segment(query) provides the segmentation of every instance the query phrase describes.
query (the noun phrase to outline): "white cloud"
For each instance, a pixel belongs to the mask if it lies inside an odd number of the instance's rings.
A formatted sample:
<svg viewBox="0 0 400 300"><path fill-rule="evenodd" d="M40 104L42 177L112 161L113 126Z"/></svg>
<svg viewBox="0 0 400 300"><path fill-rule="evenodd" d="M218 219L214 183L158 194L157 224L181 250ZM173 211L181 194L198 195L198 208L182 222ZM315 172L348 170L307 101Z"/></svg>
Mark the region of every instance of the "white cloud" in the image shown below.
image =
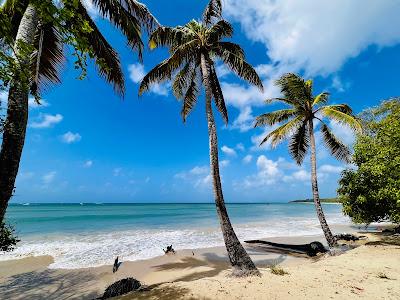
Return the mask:
<svg viewBox="0 0 400 300"><path fill-rule="evenodd" d="M128 66L129 75L131 80L135 83L139 83L143 79L146 74L144 67L142 64L132 64Z"/></svg>
<svg viewBox="0 0 400 300"><path fill-rule="evenodd" d="M42 181L44 185L47 185L53 182L57 173L56 171L52 171L50 172L49 172L42 176Z"/></svg>
<svg viewBox="0 0 400 300"><path fill-rule="evenodd" d="M339 92L343 92L347 90L350 86L350 83L348 82L343 82L343 81L339 76L335 75L332 79L332 85L331 85L335 90Z"/></svg>
<svg viewBox="0 0 400 300"><path fill-rule="evenodd" d="M78 133L73 133L70 131L67 132L61 136L62 143L63 142L69 144L75 143L80 141L82 138L80 134Z"/></svg>
<svg viewBox="0 0 400 300"><path fill-rule="evenodd" d="M218 78L222 78L230 74L231 74L231 70L225 65L224 64L220 64L216 66L216 72L218 76Z"/></svg>
<svg viewBox="0 0 400 300"><path fill-rule="evenodd" d="M34 97L29 97L28 102L29 108L34 108L32 109L39 108L48 107L49 105L49 103L44 99L40 99L40 104L39 104L36 102Z"/></svg>
<svg viewBox="0 0 400 300"><path fill-rule="evenodd" d="M254 122L255 118L252 114L252 110L250 106L246 106L242 108L241 107L238 117L233 121L231 126L230 124L228 127L230 129L237 129L241 132L245 132L253 128L254 126Z"/></svg>
<svg viewBox="0 0 400 300"><path fill-rule="evenodd" d="M227 167L230 163L230 161L228 160L221 160L220 163L220 167L222 168Z"/></svg>
<svg viewBox="0 0 400 300"><path fill-rule="evenodd" d="M83 165L85 168L89 168L93 166L93 161L92 160L89 160L85 161Z"/></svg>
<svg viewBox="0 0 400 300"><path fill-rule="evenodd" d="M242 161L244 164L248 164L252 161L253 157L253 156L248 154L248 155L245 156Z"/></svg>
<svg viewBox="0 0 400 300"><path fill-rule="evenodd" d="M261 188L273 185L280 186L281 183L302 184L310 182L310 172L305 170L304 168L286 160L280 156L277 160L268 159L265 155L260 155L257 159L256 164L258 173L245 177L244 181L240 183L236 182L235 186L240 188ZM243 159L243 163L250 163L253 157L249 156Z"/></svg>
<svg viewBox="0 0 400 300"><path fill-rule="evenodd" d="M53 115L47 114L41 114L39 117L39 121L30 123L30 127L35 128L47 128L51 127L56 124L60 123L63 119L63 116L60 114Z"/></svg>
<svg viewBox="0 0 400 300"><path fill-rule="evenodd" d="M343 166L337 166L326 164L324 164L318 168L318 173L335 173L337 174L342 172L344 168Z"/></svg>
<svg viewBox="0 0 400 300"><path fill-rule="evenodd" d="M245 145L244 147L243 143L239 143L236 145L236 149L238 149L240 151L245 151Z"/></svg>
<svg viewBox="0 0 400 300"><path fill-rule="evenodd" d="M129 76L131 80L135 83L140 83L143 78L146 74L146 72L143 65L138 63L139 64L132 64L128 66ZM167 96L168 94L169 89L170 85L169 83L166 83L162 84L152 84L149 91L152 93L163 96Z"/></svg>
<svg viewBox="0 0 400 300"><path fill-rule="evenodd" d="M83 0L82 2L85 7L91 16L91 17L95 18L99 16L99 12L98 10L91 0Z"/></svg>
<svg viewBox="0 0 400 300"><path fill-rule="evenodd" d="M343 125L335 121L330 121L330 128L333 133L343 142L347 145L351 145L354 143L355 139L355 134L354 132L349 126Z"/></svg>
<svg viewBox="0 0 400 300"><path fill-rule="evenodd" d="M222 152L228 155L232 156L236 156L236 151L232 148L229 147L225 145L221 147Z"/></svg>
<svg viewBox="0 0 400 300"><path fill-rule="evenodd" d="M373 0L356 1L340 0L334 1L322 0L279 0L226 0L225 12L230 19L240 22L245 33L249 39L263 43L268 48L267 53L273 64L290 65L292 71L305 70L306 74L313 75L319 74L326 75L338 71L348 58L355 57L370 45L376 45L380 47L390 46L400 42L400 2L396 0L377 1Z"/></svg>
<svg viewBox="0 0 400 300"><path fill-rule="evenodd" d="M281 175L280 171L278 167L278 162L268 159L265 155L260 155L258 158L256 163L258 171L255 175L247 176L243 183L244 187L248 188L253 187L257 187L269 185L276 183Z"/></svg>
<svg viewBox="0 0 400 300"><path fill-rule="evenodd" d="M269 140L261 145L260 146L261 143L270 132L274 130L279 126L277 125L273 125L275 126L270 126L264 127L261 133L251 136L251 141L253 145L250 149L252 151L264 151L270 149L271 149L271 144L270 140Z"/></svg>
<svg viewBox="0 0 400 300"><path fill-rule="evenodd" d="M114 168L113 171L113 176L116 177L120 176L121 174L122 168Z"/></svg>
<svg viewBox="0 0 400 300"><path fill-rule="evenodd" d="M174 178L188 182L196 188L201 189L207 188L208 189L211 187L210 182L211 184L211 179L210 170L208 166L195 166L195 167L191 169L188 171L183 171L178 173L174 175ZM224 163L221 161L222 165L227 163Z"/></svg>

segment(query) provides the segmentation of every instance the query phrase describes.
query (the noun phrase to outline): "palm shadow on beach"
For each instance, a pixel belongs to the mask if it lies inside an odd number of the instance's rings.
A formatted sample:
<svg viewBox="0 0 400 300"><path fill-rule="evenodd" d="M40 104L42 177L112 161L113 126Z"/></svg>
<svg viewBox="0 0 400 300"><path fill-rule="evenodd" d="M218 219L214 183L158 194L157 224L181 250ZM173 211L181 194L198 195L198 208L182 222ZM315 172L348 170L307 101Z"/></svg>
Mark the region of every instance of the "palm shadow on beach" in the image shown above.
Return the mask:
<svg viewBox="0 0 400 300"><path fill-rule="evenodd" d="M97 292L90 291L91 289L87 287L96 283L96 277L86 272L75 272L72 274L69 272L55 272L49 269L42 271L37 271L15 275L8 278L8 280L0 285L0 299L16 299L14 300L25 299L39 300L46 299L92 299L98 296Z"/></svg>

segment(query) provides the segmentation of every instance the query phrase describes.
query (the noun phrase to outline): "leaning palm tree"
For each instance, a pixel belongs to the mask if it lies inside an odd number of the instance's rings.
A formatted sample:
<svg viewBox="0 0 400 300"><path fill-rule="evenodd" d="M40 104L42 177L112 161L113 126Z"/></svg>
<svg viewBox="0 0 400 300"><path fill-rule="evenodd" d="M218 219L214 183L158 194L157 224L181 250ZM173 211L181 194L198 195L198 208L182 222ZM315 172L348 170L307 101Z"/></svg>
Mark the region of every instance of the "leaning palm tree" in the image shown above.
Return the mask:
<svg viewBox="0 0 400 300"><path fill-rule="evenodd" d="M324 117L348 126L355 131L361 131L361 125L357 119L353 114L351 109L347 104L327 105L329 93L324 92L316 96L313 95L313 80L306 81L296 74L289 73L284 75L276 81L276 85L280 87L283 97L267 100L268 103L277 100L289 106L289 108L275 111L258 116L256 119L255 127L264 126L270 126L282 123L279 127L271 132L262 140L261 144L270 141L273 148L285 139L289 139L289 152L298 165L301 165L309 148L311 149L311 177L313 198L319 221L329 246L332 247L337 243L326 221L320 201L317 180L316 149L314 132L315 128L314 121L319 121L321 124L321 131L325 145L330 151L333 156L339 160L349 162L350 152L348 148L331 132L328 126L324 121Z"/></svg>
<svg viewBox="0 0 400 300"><path fill-rule="evenodd" d="M249 275L260 274L237 237L231 223L225 206L219 170L218 147L216 127L212 107L212 99L226 124L228 120L228 114L220 84L215 69L215 60L219 59L241 78L262 89L262 82L253 68L246 62L244 53L239 45L223 40L225 38L232 37L233 29L229 23L221 19L221 1L210 0L204 13L202 21L193 20L183 26L173 27L161 27L155 30L150 37L150 48L165 46L169 48L170 56L152 69L143 79L140 86L139 93L141 95L150 88L151 84L165 81L174 78L172 87L175 97L183 100L181 114L184 123L196 103L203 85L205 89L205 104L208 126L211 175L213 179L214 194L217 212L230 262L234 268L234 275Z"/></svg>
<svg viewBox="0 0 400 300"><path fill-rule="evenodd" d="M99 30L83 4L83 0L73 1L62 0L54 3L50 0L37 1L25 0L6 0L0 8L2 15L7 16L10 21L9 30L0 30L0 41L11 40L11 47L15 57L17 67L9 86L8 106L0 155L0 224L4 217L7 206L13 192L25 139L28 116L28 100L29 92L36 95L45 87L52 83L60 82L59 70L65 56L62 45L71 41L81 42L83 47L89 50L95 61L99 74L112 84L117 94L123 96L125 91L124 84L124 78L118 55ZM143 27L150 32L159 24L144 5L134 0L92 0L93 4L97 7L100 14L120 30L127 38L128 43L141 59L143 47L141 32ZM56 11L61 8L68 8L71 13L68 18L61 26L49 12Z"/></svg>

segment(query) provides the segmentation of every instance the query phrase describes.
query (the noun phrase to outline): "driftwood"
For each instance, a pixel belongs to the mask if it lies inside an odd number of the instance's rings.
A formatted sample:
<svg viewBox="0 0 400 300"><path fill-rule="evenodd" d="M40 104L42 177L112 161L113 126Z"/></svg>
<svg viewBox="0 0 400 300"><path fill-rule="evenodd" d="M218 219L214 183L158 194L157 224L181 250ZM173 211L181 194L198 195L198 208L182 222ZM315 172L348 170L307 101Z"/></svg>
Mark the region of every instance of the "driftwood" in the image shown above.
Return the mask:
<svg viewBox="0 0 400 300"><path fill-rule="evenodd" d="M245 243L254 244L260 244L267 245L273 247L290 250L307 254L309 256L315 256L319 253L325 253L328 251L323 245L323 244L317 241L312 242L308 244L297 244L299 245L291 244L282 244L259 240L248 240L250 241L245 241Z"/></svg>
<svg viewBox="0 0 400 300"><path fill-rule="evenodd" d="M171 244L169 247L168 245L166 249L163 249L163 250L165 254L169 254L170 253L175 254L175 250L173 248Z"/></svg>
<svg viewBox="0 0 400 300"><path fill-rule="evenodd" d="M348 241L356 241L367 238L365 237L367 236L356 236L352 234L348 234L344 233L346 234L338 234L334 236L337 241L341 240Z"/></svg>
<svg viewBox="0 0 400 300"><path fill-rule="evenodd" d="M127 278L118 281L114 283L107 287L103 295L100 299L107 299L118 296L126 294L130 292L135 291L141 288L141 283L137 280L133 278Z"/></svg>

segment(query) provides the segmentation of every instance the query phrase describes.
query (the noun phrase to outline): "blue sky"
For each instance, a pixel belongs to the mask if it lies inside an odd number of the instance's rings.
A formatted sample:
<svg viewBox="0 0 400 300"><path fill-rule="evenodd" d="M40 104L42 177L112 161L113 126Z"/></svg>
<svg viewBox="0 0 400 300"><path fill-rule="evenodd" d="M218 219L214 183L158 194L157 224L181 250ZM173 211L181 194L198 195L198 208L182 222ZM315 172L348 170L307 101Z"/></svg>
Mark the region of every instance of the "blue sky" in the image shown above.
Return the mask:
<svg viewBox="0 0 400 300"><path fill-rule="evenodd" d="M126 98L122 100L113 93L112 87L100 78L90 63L88 77L80 82L69 58L62 71L63 83L46 91L42 107L31 105L28 132L13 202L213 202L209 172L208 140L203 98L184 125L180 116L181 103L175 100L167 83L155 87L141 98L137 96L138 82L143 74L168 55L165 50L147 51L144 57L144 66L139 65L135 54L131 52L121 34L98 16L95 20L111 43L120 53L127 84ZM285 72L296 72L315 80L315 92L330 91L332 103L347 102L358 112L387 98L399 95L400 45L400 2L395 0L377 1L371 0L363 1L362 8L359 1L327 1L307 0L291 1L225 0L225 18L234 23L235 33L233 40L244 47L249 62L256 67L265 84L265 94L261 93L239 80L219 65L218 70L230 116L230 122L227 127L217 117L223 186L227 202L272 202L311 197L308 160L301 168L295 165L288 154L286 143L275 149L258 147L258 143L268 129L252 129L253 118L258 114L275 109L280 105L263 105L263 99L279 95L272 81ZM207 1L172 0L168 1L146 0L144 2L163 25L174 26L200 17ZM319 141L317 145L321 197L335 197L339 173L345 166L331 158ZM335 131L347 143L351 144L353 138L349 129L332 124Z"/></svg>

